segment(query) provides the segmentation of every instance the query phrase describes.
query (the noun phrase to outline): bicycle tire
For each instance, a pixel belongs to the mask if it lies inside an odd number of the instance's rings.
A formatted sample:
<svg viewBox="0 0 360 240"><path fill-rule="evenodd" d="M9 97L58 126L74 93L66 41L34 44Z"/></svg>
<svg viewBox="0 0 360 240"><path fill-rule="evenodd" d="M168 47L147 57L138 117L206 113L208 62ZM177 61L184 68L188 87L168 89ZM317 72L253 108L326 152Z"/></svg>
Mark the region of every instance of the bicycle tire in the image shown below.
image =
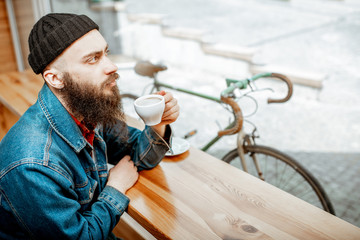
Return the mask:
<svg viewBox="0 0 360 240"><path fill-rule="evenodd" d="M293 158L275 149L269 147L258 145L248 145L244 147L245 154L245 159L248 168L248 172L254 176L259 177L253 163L252 156L255 155L263 173L264 180L274 186L279 188L324 210L334 215L336 214L329 198L321 185L314 176ZM240 158L239 158L237 149L233 149L224 156L222 160L239 168L242 168ZM304 193L304 188L306 191L306 196ZM287 176L283 175L286 171ZM271 165L269 170L267 167ZM279 174L281 169L281 176ZM284 179L288 177L291 179ZM250 166L249 162L252 163Z"/></svg>

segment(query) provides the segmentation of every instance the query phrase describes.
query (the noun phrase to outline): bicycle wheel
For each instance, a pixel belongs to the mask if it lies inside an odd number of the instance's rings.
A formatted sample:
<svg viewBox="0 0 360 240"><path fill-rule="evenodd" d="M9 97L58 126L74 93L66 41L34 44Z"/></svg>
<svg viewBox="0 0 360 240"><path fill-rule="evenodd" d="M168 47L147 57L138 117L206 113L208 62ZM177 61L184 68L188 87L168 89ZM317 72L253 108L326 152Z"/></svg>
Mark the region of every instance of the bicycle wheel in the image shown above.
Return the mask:
<svg viewBox="0 0 360 240"><path fill-rule="evenodd" d="M254 163L254 159L255 157L262 175L263 180L293 195L330 213L335 215L333 207L326 193L316 178L308 171L291 157L272 148L258 145L250 145L244 146L245 152L245 160L249 173L259 178L259 175ZM223 157L223 161L242 169L240 157L239 158L237 149L234 149Z"/></svg>

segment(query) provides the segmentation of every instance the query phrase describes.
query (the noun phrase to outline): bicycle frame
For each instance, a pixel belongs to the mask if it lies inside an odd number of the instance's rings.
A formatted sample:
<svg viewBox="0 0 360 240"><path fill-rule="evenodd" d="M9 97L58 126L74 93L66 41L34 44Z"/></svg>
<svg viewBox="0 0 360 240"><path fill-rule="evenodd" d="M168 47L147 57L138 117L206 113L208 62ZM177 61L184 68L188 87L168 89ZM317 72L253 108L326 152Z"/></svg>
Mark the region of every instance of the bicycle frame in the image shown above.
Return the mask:
<svg viewBox="0 0 360 240"><path fill-rule="evenodd" d="M177 87L161 82L157 80L156 74L154 74L153 81L153 87L151 90L152 93L155 89L159 91L161 87L181 92L198 97L212 101L219 103L223 103L222 102L220 98L201 93L197 92L187 89ZM217 136L213 138L205 145L205 146L201 148L201 150L206 151L213 145L223 137L221 136ZM230 129L234 124L234 122L232 122L224 129Z"/></svg>
<svg viewBox="0 0 360 240"><path fill-rule="evenodd" d="M142 76L146 76L153 79L153 86L151 92L155 90L159 91L161 87L173 90L219 103L225 103L231 107L234 115L234 119L227 127L222 130L218 132L218 135L209 141L201 150L206 151L214 144L224 135L231 135L240 132L242 127L243 121L243 117L241 109L238 105L234 100L233 93L235 89L246 89L250 83L258 79L265 77L276 77L283 81L285 81L288 87L288 93L286 97L281 99L268 99L268 103L278 103L287 101L291 97L292 91L292 85L290 81L284 76L280 74L274 73L263 73L257 74L247 79L240 80L226 79L227 88L221 92L220 97L216 97L186 89L177 87L158 81L157 77L157 73L167 69L167 67L163 65L155 65L147 61L141 61L136 64L134 68L135 72ZM254 89L250 86L252 90Z"/></svg>
<svg viewBox="0 0 360 240"><path fill-rule="evenodd" d="M219 103L223 103L223 102L220 98L197 92L187 89L177 87L158 81L157 76L156 78L156 73L154 73L152 78L154 82L153 83L153 87L151 90L152 93L155 89L159 91L161 87L181 92L198 97ZM249 83L263 77L267 77L271 76L271 73L262 73L254 76L248 79L242 81L230 79L226 79L226 83L227 87L221 94L222 95L227 95L233 92L236 88L243 89L247 88L248 84ZM224 136L217 136L213 138L205 145L205 146L201 148L201 150L206 151ZM230 129L234 126L235 122L235 120L228 125L228 126L224 128L225 130Z"/></svg>
<svg viewBox="0 0 360 240"><path fill-rule="evenodd" d="M248 172L248 168L247 164L245 160L245 154L244 145L255 145L254 135L254 131L251 135L245 133L244 129L241 129L237 136L237 151L241 162L242 168L245 172ZM264 180L263 172L261 170L259 164L257 160L256 155L252 155L252 160L254 164L255 168L259 178L262 180Z"/></svg>

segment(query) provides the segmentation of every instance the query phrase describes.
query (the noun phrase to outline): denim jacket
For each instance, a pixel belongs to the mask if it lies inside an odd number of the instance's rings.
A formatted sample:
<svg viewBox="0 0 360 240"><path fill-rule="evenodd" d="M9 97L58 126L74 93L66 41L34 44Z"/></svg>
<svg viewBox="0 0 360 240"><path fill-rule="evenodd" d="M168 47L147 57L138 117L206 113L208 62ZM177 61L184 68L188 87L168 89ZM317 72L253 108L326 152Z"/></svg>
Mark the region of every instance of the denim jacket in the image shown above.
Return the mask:
<svg viewBox="0 0 360 240"><path fill-rule="evenodd" d="M39 94L37 102L31 106L15 125L11 129L0 143L0 239L106 239L129 204L129 198L110 186L106 186L108 171L107 163L116 164L124 155L129 155L139 170L153 168L160 162L168 148L163 139L147 126L143 131L119 124L110 129L103 127L97 127L95 131L95 138L92 147L85 139L71 116L45 83ZM167 127L166 133L170 138L171 130ZM124 141L125 133L129 137Z"/></svg>

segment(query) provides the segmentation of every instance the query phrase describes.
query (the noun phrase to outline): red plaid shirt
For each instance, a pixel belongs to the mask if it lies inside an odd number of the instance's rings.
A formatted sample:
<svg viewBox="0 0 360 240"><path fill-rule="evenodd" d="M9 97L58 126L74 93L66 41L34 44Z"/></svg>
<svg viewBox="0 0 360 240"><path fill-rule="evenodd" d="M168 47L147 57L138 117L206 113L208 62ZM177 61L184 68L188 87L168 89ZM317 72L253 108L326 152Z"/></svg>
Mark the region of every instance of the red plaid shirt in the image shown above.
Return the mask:
<svg viewBox="0 0 360 240"><path fill-rule="evenodd" d="M78 121L75 117L71 115L75 122L77 124L81 131L85 139L92 145L93 145L94 136L95 136L94 128L90 129L87 127L83 121L82 122Z"/></svg>

